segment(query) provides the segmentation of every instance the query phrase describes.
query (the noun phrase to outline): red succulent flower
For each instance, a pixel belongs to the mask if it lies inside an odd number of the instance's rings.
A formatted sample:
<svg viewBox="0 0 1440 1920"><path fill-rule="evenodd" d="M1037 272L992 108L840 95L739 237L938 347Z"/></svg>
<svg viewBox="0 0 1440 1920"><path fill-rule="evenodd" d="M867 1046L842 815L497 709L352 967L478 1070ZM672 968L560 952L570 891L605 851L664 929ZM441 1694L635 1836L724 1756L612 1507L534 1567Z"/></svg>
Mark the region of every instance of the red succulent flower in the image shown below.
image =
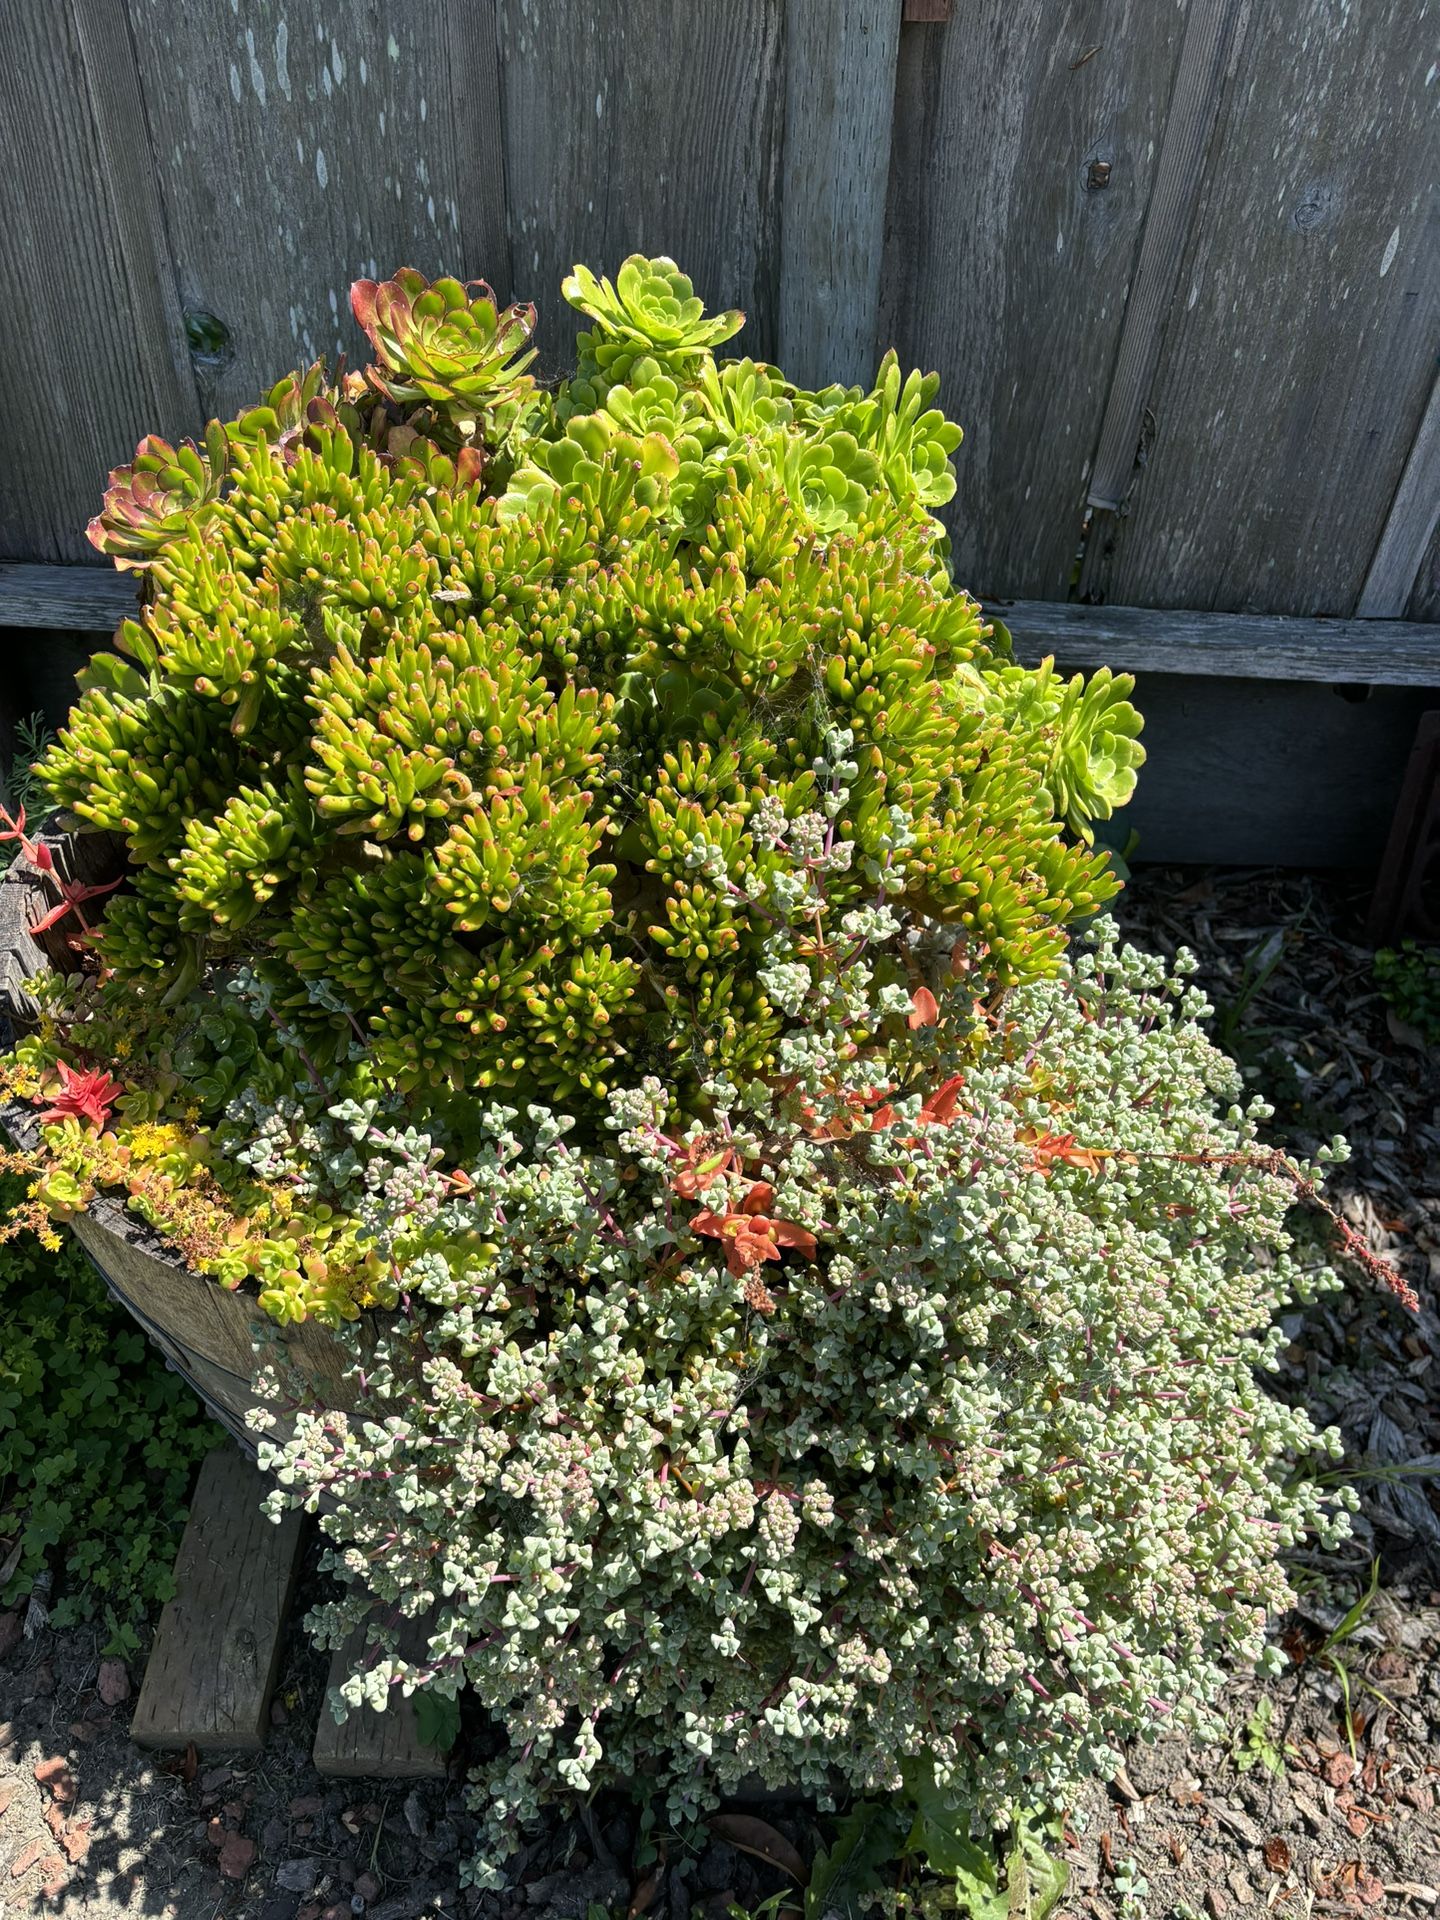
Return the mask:
<svg viewBox="0 0 1440 1920"><path fill-rule="evenodd" d="M0 807L0 843L18 841L23 854L39 871L52 872L54 864L50 850L44 842L26 837L26 813L23 804L13 818L5 808Z"/></svg>
<svg viewBox="0 0 1440 1920"><path fill-rule="evenodd" d="M952 1076L924 1099L917 1118L920 1124L948 1126L954 1119L964 1081L962 1074ZM881 1131L894 1123L897 1117L893 1108L886 1104L876 1112L871 1123L872 1131Z"/></svg>
<svg viewBox="0 0 1440 1920"><path fill-rule="evenodd" d="M872 1087L861 1090L851 1090L842 1095L846 1110L823 1120L817 1117L812 1104L807 1099L803 1104L805 1130L812 1138L836 1140L849 1138L857 1129L873 1131L888 1125L893 1116L893 1110L882 1104L893 1089ZM866 1110L878 1107L878 1112L872 1115Z"/></svg>
<svg viewBox="0 0 1440 1920"><path fill-rule="evenodd" d="M767 1210L774 1201L773 1187L767 1182L754 1182L738 1207L729 1207L722 1213L708 1208L691 1220L692 1229L699 1234L720 1239L725 1248L727 1267L736 1276L748 1274L764 1261L779 1261L785 1247L813 1257L817 1244L814 1235L794 1223L771 1217Z"/></svg>
<svg viewBox="0 0 1440 1920"><path fill-rule="evenodd" d="M115 1102L123 1088L107 1072L93 1069L77 1072L64 1062L59 1060L56 1064L63 1090L55 1096L36 1095L36 1104L50 1103L47 1111L40 1116L42 1125L69 1117L88 1121L102 1132L109 1119Z"/></svg>
<svg viewBox="0 0 1440 1920"><path fill-rule="evenodd" d="M61 902L47 911L39 920L31 924L29 930L32 934L42 932L62 921L72 911L77 911L85 901L106 895L122 884L122 878L98 886L74 881L56 880L62 896ZM81 924L87 933L91 931L84 915L79 913Z"/></svg>
<svg viewBox="0 0 1440 1920"><path fill-rule="evenodd" d="M1092 1173L1100 1171L1105 1158L1109 1157L1109 1150L1083 1147L1077 1143L1073 1134L1038 1130L1030 1127L1018 1136L1031 1150L1032 1163L1040 1171L1047 1174L1056 1164L1074 1167Z"/></svg>

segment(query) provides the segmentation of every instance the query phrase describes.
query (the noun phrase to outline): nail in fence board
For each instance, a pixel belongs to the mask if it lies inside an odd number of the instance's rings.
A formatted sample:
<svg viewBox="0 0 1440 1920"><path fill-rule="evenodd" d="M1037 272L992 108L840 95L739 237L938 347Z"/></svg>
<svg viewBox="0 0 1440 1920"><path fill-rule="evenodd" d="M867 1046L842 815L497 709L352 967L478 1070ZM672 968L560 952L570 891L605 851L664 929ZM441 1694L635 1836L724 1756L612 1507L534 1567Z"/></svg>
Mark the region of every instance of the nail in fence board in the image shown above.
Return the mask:
<svg viewBox="0 0 1440 1920"><path fill-rule="evenodd" d="M228 1445L205 1458L175 1568L177 1592L164 1607L132 1724L132 1738L146 1747L255 1751L263 1745L301 1537L302 1515L290 1512L277 1527L259 1512L266 1485L254 1466Z"/></svg>
<svg viewBox="0 0 1440 1920"><path fill-rule="evenodd" d="M383 1713L367 1707L351 1711L343 1725L336 1725L327 1697L363 1662L366 1652L365 1628L360 1626L333 1656L327 1678L326 1697L321 1703L313 1751L314 1766L323 1774L340 1777L369 1777L389 1779L439 1777L445 1773L445 1758L435 1747L422 1744L417 1737L414 1698L404 1699L398 1687L391 1689L391 1697ZM424 1657L431 1620L427 1618L402 1623L398 1650L401 1656L415 1661Z"/></svg>
<svg viewBox="0 0 1440 1920"><path fill-rule="evenodd" d="M1089 461L1096 446L1142 224L1151 193L1185 25L1183 8L1140 0L969 0L943 28L905 29L899 56L878 345L897 347L903 364L939 370L944 409L966 432L957 460L958 495L942 515L953 533L957 579L981 596L1065 597L1080 536Z"/></svg>

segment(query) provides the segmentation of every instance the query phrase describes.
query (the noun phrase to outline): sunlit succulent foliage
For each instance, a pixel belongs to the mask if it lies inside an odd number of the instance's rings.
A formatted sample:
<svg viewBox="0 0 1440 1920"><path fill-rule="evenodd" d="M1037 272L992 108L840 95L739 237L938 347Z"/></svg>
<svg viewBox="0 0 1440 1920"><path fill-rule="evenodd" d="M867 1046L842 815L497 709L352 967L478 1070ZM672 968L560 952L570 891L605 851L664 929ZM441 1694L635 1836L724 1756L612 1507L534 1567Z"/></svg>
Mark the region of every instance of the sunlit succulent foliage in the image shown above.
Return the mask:
<svg viewBox="0 0 1440 1920"><path fill-rule="evenodd" d="M158 435L149 435L139 443L132 462L111 472L102 510L89 524L86 535L94 546L113 557L119 569L146 569L165 543L184 531L195 509L217 496L225 472L226 450L223 432L212 422L203 451L187 440L177 449Z"/></svg>
<svg viewBox="0 0 1440 1920"><path fill-rule="evenodd" d="M42 771L56 801L127 840L134 884L110 904L98 949L123 983L176 1004L215 971L248 961L304 1032L317 988L340 999L382 1071L424 1111L453 1093L523 1087L587 1115L618 1079L656 1072L684 1112L715 1070L766 1071L788 1023L761 977L766 923L748 907L775 860L756 816L828 809L843 905L890 897L954 930L996 984L1054 970L1068 921L1095 910L1114 884L1103 861L1075 842L1129 792L1138 726L1124 679L1068 688L1012 664L1005 636L950 579L936 507L951 495L958 430L933 406L936 382L884 361L875 390L798 391L773 367L713 355L742 317L708 315L674 262L632 258L611 283L577 267L564 292L589 317L576 378L545 395L528 372L533 308L500 309L488 288L402 272L353 292L378 360L362 377L299 371L207 441L210 454L151 449L114 477L97 543L149 575L148 604L86 672L83 695ZM840 805L822 745L837 726L852 733L855 774Z"/></svg>
<svg viewBox="0 0 1440 1920"><path fill-rule="evenodd" d="M976 678L993 710L1003 712L1019 727L1036 730L1049 742L1043 778L1056 810L1070 830L1088 842L1093 838L1091 820L1107 820L1132 797L1145 753L1139 744L1140 716L1127 697L1133 690L1133 678L1101 667L1087 680L1079 673L1067 681L1055 673L1051 660L1034 673L1013 666Z"/></svg>
<svg viewBox="0 0 1440 1920"><path fill-rule="evenodd" d="M370 382L384 398L403 408L426 402L449 413L463 431L495 441L514 429L528 407L536 383L525 371L536 355L528 345L537 318L533 306L517 304L501 311L491 289L483 281L465 285L446 277L431 283L408 267L383 284L361 279L351 288L351 308L375 349L378 363L367 371Z"/></svg>

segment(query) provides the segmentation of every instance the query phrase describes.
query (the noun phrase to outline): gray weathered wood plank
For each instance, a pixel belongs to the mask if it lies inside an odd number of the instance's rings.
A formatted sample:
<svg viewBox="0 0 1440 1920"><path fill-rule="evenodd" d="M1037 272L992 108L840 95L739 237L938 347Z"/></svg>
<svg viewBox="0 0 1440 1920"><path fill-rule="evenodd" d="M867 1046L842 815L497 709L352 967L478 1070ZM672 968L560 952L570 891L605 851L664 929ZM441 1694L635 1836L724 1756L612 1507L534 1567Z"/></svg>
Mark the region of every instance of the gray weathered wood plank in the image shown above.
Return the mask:
<svg viewBox="0 0 1440 1920"><path fill-rule="evenodd" d="M1433 226L1435 5L1424 0L1408 8L1338 7L1330 0L1290 0L1256 15L1232 84L1227 84L1202 193L1150 394L1146 458L1123 515L1092 532L1084 579L1086 595L1123 603L1333 616L1353 613L1433 384L1440 257Z"/></svg>
<svg viewBox="0 0 1440 1920"><path fill-rule="evenodd" d="M1440 624L1440 527L1437 527L1422 559L1406 611L1407 620Z"/></svg>
<svg viewBox="0 0 1440 1920"><path fill-rule="evenodd" d="M511 273L504 168L503 114L495 0L446 0L444 11L448 31L451 110L457 134L455 159L460 215L461 252L453 270L462 277L486 279L502 301L510 301Z"/></svg>
<svg viewBox="0 0 1440 1920"><path fill-rule="evenodd" d="M106 471L130 457L141 434L154 428L175 437L195 430L198 410L149 162L131 44L123 15L98 0L0 0L0 176L0 251L7 273L3 390L6 454L0 461L0 552L41 560L74 560L89 552L83 529L100 502Z"/></svg>
<svg viewBox="0 0 1440 1920"><path fill-rule="evenodd" d="M880 276L900 22L894 0L854 0L840 8L830 0L786 0L786 106L782 192L783 214L778 319L778 357L788 376L802 386L869 383L875 365Z"/></svg>
<svg viewBox="0 0 1440 1920"><path fill-rule="evenodd" d="M986 610L1010 627L1018 657L1031 663L1053 653L1058 665L1071 668L1107 665L1116 671L1239 679L1276 679L1356 685L1440 687L1440 627L1406 622L1307 619L1027 601L1009 603L990 601Z"/></svg>
<svg viewBox="0 0 1440 1920"><path fill-rule="evenodd" d="M135 613L138 603L138 575L125 575L101 566L0 563L0 627L53 628L96 631L113 627L120 619Z"/></svg>
<svg viewBox="0 0 1440 1920"><path fill-rule="evenodd" d="M301 1537L302 1515L289 1512L277 1527L258 1510L266 1485L257 1470L230 1445L212 1452L204 1461L175 1567L177 1591L163 1610L131 1727L132 1738L143 1747L257 1750L263 1745Z"/></svg>
<svg viewBox="0 0 1440 1920"><path fill-rule="evenodd" d="M422 1744L417 1735L414 1696L406 1700L395 1687L384 1713L365 1707L350 1712L343 1725L336 1725L327 1697L362 1663L367 1650L363 1625L332 1655L313 1748L313 1762L318 1772L335 1777L430 1778L442 1776L446 1770L445 1756L434 1747ZM431 1622L428 1616L420 1620L401 1623L398 1652L406 1659L424 1659Z"/></svg>
<svg viewBox="0 0 1440 1920"><path fill-rule="evenodd" d="M560 300L559 283L577 261L610 275L630 252L673 256L711 309L739 307L751 317L738 349L773 359L780 236L779 175L784 113L783 0L725 0L725 4L676 5L673 0L627 0L627 5L596 7L591 0L498 0L514 294L537 301L545 363L556 369L572 363L574 332L585 323Z"/></svg>
<svg viewBox="0 0 1440 1920"><path fill-rule="evenodd" d="M1143 410L1158 359L1165 320L1173 296L1242 6L1242 0L1191 0L1153 191L1125 311L1125 320L1088 492L1091 506L1117 509L1133 477Z"/></svg>
<svg viewBox="0 0 1440 1920"><path fill-rule="evenodd" d="M1358 617L1390 619L1403 615L1420 578L1423 563L1440 522L1440 376L1436 377L1418 433L1412 446L1356 609Z"/></svg>
<svg viewBox="0 0 1440 1920"><path fill-rule="evenodd" d="M406 263L428 274L483 272L488 259L504 262L500 196L489 181L476 199L494 142L477 76L483 66L485 0L454 0L469 10L462 32L442 5L335 7L322 0L236 0L232 7L195 6L187 0L125 0L133 25L159 183L185 307L218 319L229 339L201 361L209 410L232 412L293 367L321 355L368 357L347 305L349 285L359 276L384 277ZM452 69L457 38L466 71ZM475 117L456 117L474 94Z"/></svg>
<svg viewBox="0 0 1440 1920"><path fill-rule="evenodd" d="M952 530L959 578L980 593L1064 597L1078 550L1086 486L1120 334L1126 293L1152 184L1184 26L1182 9L1148 0L971 0L943 27L907 29L900 44L879 346L897 345L904 362L939 368L942 404L968 435L957 456L959 493L945 517Z"/></svg>

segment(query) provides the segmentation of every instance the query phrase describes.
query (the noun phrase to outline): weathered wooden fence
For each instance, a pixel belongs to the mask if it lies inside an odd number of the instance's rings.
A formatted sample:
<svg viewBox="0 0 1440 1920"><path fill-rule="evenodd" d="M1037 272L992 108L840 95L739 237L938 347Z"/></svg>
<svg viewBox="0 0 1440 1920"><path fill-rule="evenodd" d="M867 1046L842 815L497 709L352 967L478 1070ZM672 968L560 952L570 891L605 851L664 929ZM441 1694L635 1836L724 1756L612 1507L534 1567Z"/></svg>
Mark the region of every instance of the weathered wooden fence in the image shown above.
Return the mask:
<svg viewBox="0 0 1440 1920"><path fill-rule="evenodd" d="M1017 636L1048 621L1030 602L1184 610L1186 620L1145 628L1151 707L1178 700L1196 673L1311 684L1440 685L1440 600L1436 63L1434 0L1017 0L942 0L0 0L0 271L7 279L0 557L33 564L80 563L101 476L148 429L184 435L308 357L359 349L345 298L351 279L406 264L476 276L541 303L544 354L558 367L575 328L558 283L575 259L609 270L632 249L674 254L710 303L746 309L742 346L810 380L867 377L884 345L943 374L946 408L967 428L951 521L959 576L985 598L1018 601ZM1360 745L1362 823L1340 852L1374 844L1418 700L1415 692L1324 717ZM1215 613L1367 622L1295 630L1277 655L1260 627L1198 619ZM1123 645L1088 643L1081 614L1070 651L1127 665Z"/></svg>

